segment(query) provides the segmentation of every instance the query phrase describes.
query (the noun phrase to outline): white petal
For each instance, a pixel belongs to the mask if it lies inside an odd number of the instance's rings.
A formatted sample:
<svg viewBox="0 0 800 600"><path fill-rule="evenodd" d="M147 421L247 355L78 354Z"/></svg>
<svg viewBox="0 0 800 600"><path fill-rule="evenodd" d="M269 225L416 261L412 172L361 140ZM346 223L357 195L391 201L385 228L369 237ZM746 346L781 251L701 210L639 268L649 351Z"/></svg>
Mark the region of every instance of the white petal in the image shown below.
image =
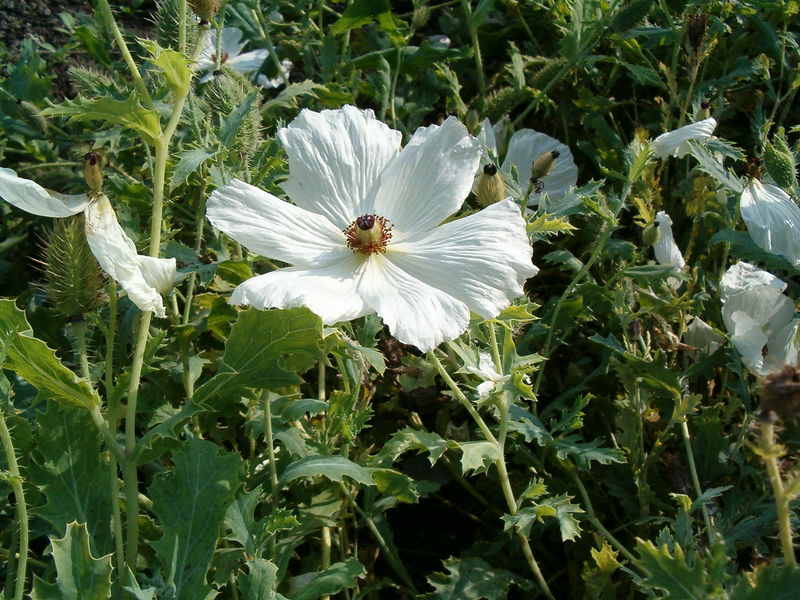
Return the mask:
<svg viewBox="0 0 800 600"><path fill-rule="evenodd" d="M466 371L475 375L486 381L498 381L501 377L497 371L493 360L489 353L481 351L479 354L478 363L477 367L464 365Z"/></svg>
<svg viewBox="0 0 800 600"><path fill-rule="evenodd" d="M344 234L325 217L290 204L250 184L235 179L213 192L207 203L207 217L210 223L252 251L263 256L302 266L323 266L349 256L353 252L347 247Z"/></svg>
<svg viewBox="0 0 800 600"><path fill-rule="evenodd" d="M725 337L716 331L708 324L698 317L693 317L686 330L683 341L687 344L700 350L708 354L712 354L725 342Z"/></svg>
<svg viewBox="0 0 800 600"><path fill-rule="evenodd" d="M269 55L269 51L265 49L259 49L247 52L234 57L229 57L225 64L232 69L241 73L249 73L258 70Z"/></svg>
<svg viewBox="0 0 800 600"><path fill-rule="evenodd" d="M363 300L357 290L357 286L366 262L363 256L351 254L343 260L322 268L306 268L294 267L282 269L252 278L237 286L230 299L232 305L249 305L259 309L274 308L288 308L306 306L327 324L350 320L374 312Z"/></svg>
<svg viewBox="0 0 800 600"><path fill-rule="evenodd" d="M717 125L717 121L712 117L698 122L689 124L672 131L660 135L652 142L651 147L656 158L663 159L669 156L681 158L691 151L686 141L693 139L702 140L708 139L712 134Z"/></svg>
<svg viewBox="0 0 800 600"><path fill-rule="evenodd" d="M674 240L672 229L672 219L663 211L659 211L656 216L655 221L658 228L659 235L658 240L653 246L656 259L661 265L668 265L680 268L685 267L685 261L680 250Z"/></svg>
<svg viewBox="0 0 800 600"><path fill-rule="evenodd" d="M490 121L487 117L481 124L481 128L477 136L477 138L484 148L491 151L491 153L497 156L497 145L495 133Z"/></svg>
<svg viewBox="0 0 800 600"><path fill-rule="evenodd" d="M269 78L263 74L257 75L256 83L260 86L266 89L271 89L279 87L284 84L286 77L287 79L293 66L292 60L284 59L281 63L281 70L284 75L271 78Z"/></svg>
<svg viewBox="0 0 800 600"><path fill-rule="evenodd" d="M372 110L360 110L350 105L341 109L313 112L305 109L286 127L279 131L278 135L288 154L290 177L282 186L294 202L307 210L324 215L340 229L344 229L357 217L368 212L364 201L386 165L399 151L401 134L375 119Z"/></svg>
<svg viewBox="0 0 800 600"><path fill-rule="evenodd" d="M480 384L475 388L480 398L484 398L488 396L493 391L496 384L495 381L485 381Z"/></svg>
<svg viewBox="0 0 800 600"><path fill-rule="evenodd" d="M771 334L767 342L768 352L764 359L764 364L763 368L764 374L782 371L787 366L797 366L798 362L798 347L797 342L798 330L800 327L800 319L793 319L789 324Z"/></svg>
<svg viewBox="0 0 800 600"><path fill-rule="evenodd" d="M239 55L247 42L241 42L242 32L240 29L233 27L225 27L221 33L221 50L223 54L227 54L229 60ZM216 45L216 35L212 34L207 36L212 42L214 50Z"/></svg>
<svg viewBox="0 0 800 600"><path fill-rule="evenodd" d="M460 301L414 278L392 263L385 255L374 254L368 260L358 286L358 291L365 301L379 314L394 336L401 342L413 345L423 351L430 351L443 342L457 338L467 329L470 317L468 308Z"/></svg>
<svg viewBox="0 0 800 600"><path fill-rule="evenodd" d="M739 262L729 268L723 276L720 283L720 296L723 303L733 294L749 289L765 286L772 287L781 292L786 289L787 284L772 274L753 265L745 262Z"/></svg>
<svg viewBox="0 0 800 600"><path fill-rule="evenodd" d="M176 258L159 258L141 255L137 255L137 257L142 274L146 282L160 294L165 294L172 288L177 274Z"/></svg>
<svg viewBox="0 0 800 600"><path fill-rule="evenodd" d="M733 345L740 354L743 362L748 369L756 373L761 374L764 362L763 355L763 349L767 342L767 336L759 324L749 315L743 311L733 311L728 314L726 325L729 331Z"/></svg>
<svg viewBox="0 0 800 600"><path fill-rule="evenodd" d="M522 295L524 282L539 271L531 262L532 250L525 231L525 224L518 207L511 200L507 199L466 217L446 223L432 230L389 245L385 256L413 277L443 291L465 303L470 310L486 318L493 318L515 298Z"/></svg>
<svg viewBox="0 0 800 600"><path fill-rule="evenodd" d="M779 187L753 179L744 189L741 195L740 206L742 217L752 238L757 245L768 252L782 256L795 266L800 266L800 209L791 197Z"/></svg>
<svg viewBox="0 0 800 600"><path fill-rule="evenodd" d="M541 179L541 192L532 192L529 201L529 205L537 205L540 194L546 192L551 200L556 200L561 198L569 188L577 184L578 171L569 147L552 137L540 132L530 129L523 129L514 133L509 142L509 146L501 168L506 172L510 172L511 166L515 165L518 171L520 188L524 194L527 189L530 181L533 161L545 153L555 150L559 152L559 156L556 160L550 173Z"/></svg>
<svg viewBox="0 0 800 600"><path fill-rule="evenodd" d="M166 316L162 299L159 293L145 278L142 268L141 258L137 253L134 244L121 228L108 198L104 195L98 195L85 210L85 226L87 241L101 268L120 284L127 293L132 302L143 311L151 311L160 317Z"/></svg>
<svg viewBox="0 0 800 600"><path fill-rule="evenodd" d="M417 232L429 229L437 225L459 208L470 191L481 154L481 145L456 118L450 117L440 126L433 125L418 129L402 152L389 164L380 178L380 184L374 194L374 212L385 217L399 230L405 232Z"/></svg>
<svg viewBox="0 0 800 600"><path fill-rule="evenodd" d="M73 195L65 195L49 191L33 181L18 177L13 170L6 168L0 168L0 197L18 208L35 215L50 217L66 217L84 211L89 202L87 194Z"/></svg>

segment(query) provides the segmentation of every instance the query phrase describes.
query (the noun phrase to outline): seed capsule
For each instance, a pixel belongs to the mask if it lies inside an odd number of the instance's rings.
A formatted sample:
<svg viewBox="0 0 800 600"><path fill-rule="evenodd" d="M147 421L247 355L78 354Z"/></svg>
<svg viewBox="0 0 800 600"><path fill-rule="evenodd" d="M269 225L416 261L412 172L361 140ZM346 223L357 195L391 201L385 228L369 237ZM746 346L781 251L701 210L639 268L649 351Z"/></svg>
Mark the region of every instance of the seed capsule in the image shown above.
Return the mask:
<svg viewBox="0 0 800 600"><path fill-rule="evenodd" d="M99 191L102 187L103 182L102 167L102 156L95 152L89 152L84 157L84 179L92 191Z"/></svg>
<svg viewBox="0 0 800 600"><path fill-rule="evenodd" d="M486 164L476 186L476 195L480 204L485 207L495 203L499 202L505 198L505 184L503 178L498 172L497 167L493 164Z"/></svg>
<svg viewBox="0 0 800 600"><path fill-rule="evenodd" d="M200 19L203 25L207 24L209 20L216 15L220 7L220 0L189 0L189 4L194 12Z"/></svg>
<svg viewBox="0 0 800 600"><path fill-rule="evenodd" d="M544 153L533 161L531 171L531 179L534 181L539 181L548 175L552 170L561 153L557 149Z"/></svg>
<svg viewBox="0 0 800 600"><path fill-rule="evenodd" d="M711 114L710 110L711 104L706 101L701 103L699 108L695 115L695 121L701 121L710 118Z"/></svg>

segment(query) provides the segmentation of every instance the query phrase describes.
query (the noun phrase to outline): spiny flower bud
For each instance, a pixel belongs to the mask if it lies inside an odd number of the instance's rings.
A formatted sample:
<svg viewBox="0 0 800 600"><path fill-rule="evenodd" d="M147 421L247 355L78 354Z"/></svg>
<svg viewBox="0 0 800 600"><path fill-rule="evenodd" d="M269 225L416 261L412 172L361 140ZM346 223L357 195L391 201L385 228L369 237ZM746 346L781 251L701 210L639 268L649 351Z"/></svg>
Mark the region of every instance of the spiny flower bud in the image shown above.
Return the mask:
<svg viewBox="0 0 800 600"><path fill-rule="evenodd" d="M702 101L700 106L695 115L695 122L701 121L710 118L711 114L710 110L711 104L706 101Z"/></svg>
<svg viewBox="0 0 800 600"><path fill-rule="evenodd" d="M104 284L102 273L99 266L88 245L84 231L84 218L81 214L71 217L57 220L54 228L47 241L42 262L44 266L45 282L42 288L50 302L58 311L69 317L81 315L94 309L100 303L100 292Z"/></svg>
<svg viewBox="0 0 800 600"><path fill-rule="evenodd" d="M795 157L788 145L783 128L779 128L777 132L773 137L772 142L767 142L764 154L764 163L767 171L778 186L787 189L791 189L795 186L796 180L796 170Z"/></svg>
<svg viewBox="0 0 800 600"><path fill-rule="evenodd" d="M485 207L499 202L505 198L505 184L503 178L498 172L497 167L493 164L486 164L478 181L476 189L476 195L480 204Z"/></svg>
<svg viewBox="0 0 800 600"><path fill-rule="evenodd" d="M97 152L89 152L84 157L84 179L92 191L97 191L101 189L103 184L102 165L102 158Z"/></svg>
<svg viewBox="0 0 800 600"><path fill-rule="evenodd" d="M217 14L221 4L220 0L189 0L189 5L195 13L201 20L201 24L205 24Z"/></svg>
<svg viewBox="0 0 800 600"><path fill-rule="evenodd" d="M653 246L659 241L660 237L660 230L654 223L643 230L642 236L642 240L644 244L649 246Z"/></svg>
<svg viewBox="0 0 800 600"><path fill-rule="evenodd" d="M559 150L553 150L544 153L533 161L531 171L531 179L534 181L539 181L548 175L552 170L560 154Z"/></svg>
<svg viewBox="0 0 800 600"><path fill-rule="evenodd" d="M700 47L705 39L706 31L708 23L708 15L699 13L690 16L687 23L686 30L689 43L693 50L697 51Z"/></svg>

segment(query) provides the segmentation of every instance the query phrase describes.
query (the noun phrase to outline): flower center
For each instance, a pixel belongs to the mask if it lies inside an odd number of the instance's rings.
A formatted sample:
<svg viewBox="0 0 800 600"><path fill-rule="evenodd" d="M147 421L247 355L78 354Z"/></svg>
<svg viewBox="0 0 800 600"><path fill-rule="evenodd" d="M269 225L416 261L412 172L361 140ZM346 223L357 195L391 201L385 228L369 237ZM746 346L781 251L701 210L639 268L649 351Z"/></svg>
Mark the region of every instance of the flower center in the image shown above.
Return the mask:
<svg viewBox="0 0 800 600"><path fill-rule="evenodd" d="M220 63L226 63L229 57L229 55L227 52L223 52L221 58ZM211 60L212 62L216 62L217 57L216 53L212 53L211 56Z"/></svg>
<svg viewBox="0 0 800 600"><path fill-rule="evenodd" d="M343 232L346 238L348 247L356 252L368 255L385 251L387 245L392 236L392 225L383 217L372 214L365 214L355 219Z"/></svg>

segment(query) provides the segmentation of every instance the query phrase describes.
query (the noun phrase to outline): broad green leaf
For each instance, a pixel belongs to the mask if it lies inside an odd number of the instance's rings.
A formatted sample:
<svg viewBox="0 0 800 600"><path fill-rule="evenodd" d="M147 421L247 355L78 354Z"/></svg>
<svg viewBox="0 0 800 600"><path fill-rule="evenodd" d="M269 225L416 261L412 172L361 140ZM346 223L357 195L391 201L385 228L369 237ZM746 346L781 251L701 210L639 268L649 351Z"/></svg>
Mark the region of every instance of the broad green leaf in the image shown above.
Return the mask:
<svg viewBox="0 0 800 600"><path fill-rule="evenodd" d="M334 35L339 35L356 28L358 28L378 20L379 17L387 13L391 14L391 8L389 0L356 0L350 3L343 13L341 18L331 26L331 33Z"/></svg>
<svg viewBox="0 0 800 600"><path fill-rule="evenodd" d="M247 387L270 389L300 383L300 376L285 367L286 358L290 356L296 360L316 361L320 354L318 343L322 336L321 319L304 307L285 310L270 310L266 311L248 310L239 313L239 317L232 327L217 374L209 381L196 390L193 401L201 404L221 394L231 395Z"/></svg>
<svg viewBox="0 0 800 600"><path fill-rule="evenodd" d="M163 530L162 539L151 543L161 563L167 581L175 586L175 600L195 600L206 597L212 590L206 582L206 576L219 535L219 528L239 486L243 460L237 454L221 453L219 447L208 441L190 438L173 457L175 466L173 471L157 476L147 491L153 502L152 510Z"/></svg>
<svg viewBox="0 0 800 600"><path fill-rule="evenodd" d="M101 453L101 441L94 425L85 410L69 406L60 406L49 402L46 412L37 414L37 462L29 465L29 480L42 491L46 498L46 504L33 509L33 513L48 521L60 535L64 535L68 523L75 521L86 524L95 552L102 554L112 551L113 547L109 525L111 521L111 506L109 492L111 472Z"/></svg>
<svg viewBox="0 0 800 600"><path fill-rule="evenodd" d="M174 189L186 182L190 174L198 170L207 159L212 158L217 154L201 148L195 148L178 153L179 162L174 168L172 177L170 181L170 189Z"/></svg>
<svg viewBox="0 0 800 600"><path fill-rule="evenodd" d="M492 566L480 558L474 557L466 558L450 558L444 561L444 566L447 570L447 574L437 572L428 577L428 582L436 591L422 596L427 600L504 600L512 583L528 589L527 581L504 569Z"/></svg>
<svg viewBox="0 0 800 600"><path fill-rule="evenodd" d="M419 495L416 484L412 478L398 471L391 469L375 469L372 475L372 479L377 486L380 492L393 496L402 502L407 503L413 503L417 502Z"/></svg>
<svg viewBox="0 0 800 600"><path fill-rule="evenodd" d="M261 485L251 491L238 494L234 502L228 507L224 521L231 531L226 537L240 543L248 555L255 555L257 551L266 525L265 520L255 521L255 511L262 493Z"/></svg>
<svg viewBox="0 0 800 600"><path fill-rule="evenodd" d="M51 539L52 552L57 574L55 583L48 583L36 576L33 581L32 600L105 600L111 597L111 554L95 559L91 554L89 546L89 535L85 525L72 522L67 527L65 536L60 539Z"/></svg>
<svg viewBox="0 0 800 600"><path fill-rule="evenodd" d="M445 440L437 434L413 429L407 426L405 429L395 432L379 453L379 463L385 457L391 462L404 453L413 450L429 453L429 460L432 466L444 453L449 447L457 447L456 443Z"/></svg>
<svg viewBox="0 0 800 600"><path fill-rule="evenodd" d="M89 384L62 364L51 349L42 341L33 337L33 333L23 311L16 307L13 300L0 300L0 359L3 359L3 366L14 371L21 377L37 388L44 397L55 400L62 405L76 405L84 408L99 404L100 400Z"/></svg>
<svg viewBox="0 0 800 600"><path fill-rule="evenodd" d="M341 482L345 476L364 485L375 485L372 476L374 469L362 466L343 456L331 456L311 455L298 460L287 467L280 476L279 487L283 487L292 480L302 477L322 476L332 481Z"/></svg>
<svg viewBox="0 0 800 600"><path fill-rule="evenodd" d="M355 586L357 579L367 576L363 565L356 558L351 558L346 561L333 564L327 569L315 575L303 588L300 592L293 595L293 600L315 600L323 596L332 595Z"/></svg>
<svg viewBox="0 0 800 600"><path fill-rule="evenodd" d="M246 563L247 572L240 571L237 577L237 583L241 591L243 600L277 600L283 596L273 591L277 584L277 577L278 567L272 562L262 558L255 558Z"/></svg>
<svg viewBox="0 0 800 600"><path fill-rule="evenodd" d="M66 116L71 121L90 121L97 120L131 129L142 135L150 141L154 140L160 135L161 131L158 113L154 110L144 108L134 92L126 100L119 100L108 97L89 99L80 96L45 109L42 113L47 116Z"/></svg>
<svg viewBox="0 0 800 600"><path fill-rule="evenodd" d="M484 471L488 466L492 462L500 458L499 451L497 445L487 441L476 441L472 442L465 442L459 443L462 453L461 466L462 464L462 471L465 475L468 471L474 470L480 472Z"/></svg>
<svg viewBox="0 0 800 600"><path fill-rule="evenodd" d="M638 539L636 549L639 555L636 565L646 574L642 581L643 587L660 589L666 593L664 597L673 600L710 600L723 598L722 582L724 573L715 573L713 559L706 560L693 550L687 557L680 545L676 544L672 553L665 543L658 547L650 541Z"/></svg>
<svg viewBox="0 0 800 600"><path fill-rule="evenodd" d="M747 573L740 576L740 580L730 596L730 600L796 600L800 586L800 568L795 565L781 565L774 561L757 567L754 573Z"/></svg>
<svg viewBox="0 0 800 600"><path fill-rule="evenodd" d="M168 88L177 95L182 96L188 92L192 76L192 71L189 66L189 59L183 54L172 49L165 49L159 46L157 42L141 38L137 41L145 47L152 57L149 61L154 65L159 68L164 78Z"/></svg>

